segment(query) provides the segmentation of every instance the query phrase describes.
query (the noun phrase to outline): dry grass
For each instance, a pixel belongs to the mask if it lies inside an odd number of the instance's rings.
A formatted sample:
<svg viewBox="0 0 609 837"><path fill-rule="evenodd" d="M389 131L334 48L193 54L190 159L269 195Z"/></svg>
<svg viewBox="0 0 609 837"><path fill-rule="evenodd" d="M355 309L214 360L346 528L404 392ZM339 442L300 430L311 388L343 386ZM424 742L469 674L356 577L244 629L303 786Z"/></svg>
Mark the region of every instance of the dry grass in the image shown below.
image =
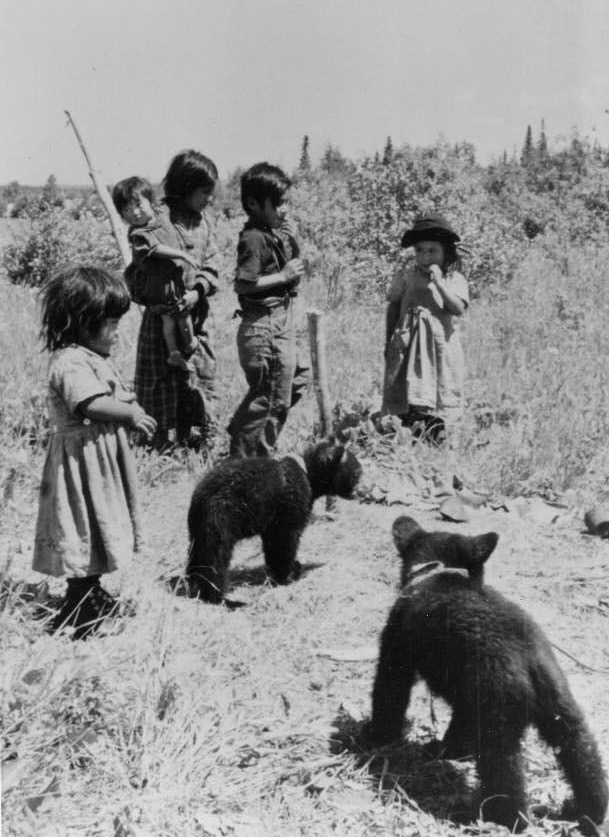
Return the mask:
<svg viewBox="0 0 609 837"><path fill-rule="evenodd" d="M271 588L265 580L258 541L241 544L234 561L232 597L247 604L234 612L171 595L162 582L182 567L186 550L184 517L195 474L184 470L143 489L149 538L144 552L119 576L107 578L108 587L137 602L137 615L113 622L106 635L82 644L45 634L43 622L33 616L40 606L24 603L18 584L28 580L29 546L21 554L9 547L11 589L2 612L5 761L4 834L19 835L281 835L458 834L460 829L442 818L472 784L471 768L425 758L420 743L442 732L447 719L445 708L418 686L409 710L408 744L374 753L361 751L354 740L368 709L375 660L347 661L325 656L325 651L374 646L394 595L397 567L387 532L397 509L341 501L338 521L315 520L305 533L300 554L307 571L302 580L288 588ZM607 615L606 544L581 537L572 518L562 531L544 532L503 512L481 512L466 530L498 529L501 544L491 563L489 580L534 612L554 641L593 668L607 670ZM606 755L609 744L607 677L560 657ZM531 736L526 740L531 801L558 805L567 792L551 755ZM558 834L556 823L535 824L530 834ZM434 513L419 508L412 511L425 525L437 525ZM24 514L24 531L32 531L33 509ZM594 594L585 581L594 578Z"/></svg>
<svg viewBox="0 0 609 837"><path fill-rule="evenodd" d="M315 520L304 535L300 556L309 571L296 585L275 590L266 583L257 540L240 545L233 565L233 597L248 605L231 612L172 595L163 581L182 569L186 553L185 515L192 487L207 461L196 455L170 458L136 454L149 543L131 566L107 580L108 587L137 602L136 616L115 621L104 635L83 644L46 634L42 618L64 586L56 581L32 603L30 586L41 579L29 570L42 449L45 358L32 350L37 318L32 296L22 288L2 287L5 303L0 311L2 418L0 461L2 584L1 636L4 784L3 835L72 837L200 837L436 835L481 834L476 825L464 829L443 818L474 779L468 766L427 760L419 744L443 731L447 710L418 686L409 710L408 744L375 752L361 752L354 739L368 710L375 660L341 661L323 655L324 650L374 646L395 592L397 565L388 534L392 518L405 509L341 502L337 521ZM414 449L394 439L363 439L365 480L402 479L412 471L459 475L496 492L579 489L560 529L501 512L477 512L463 531L498 530L502 540L489 568L489 580L535 615L554 641L593 669L584 669L565 656L560 658L609 763L609 700L606 689L609 584L606 576L607 543L581 535L581 503L606 487L606 471L586 472L586 461L602 455L608 428L606 383L597 357L607 357L607 301L603 261L575 255L564 275L531 250L505 299L474 303L466 324L471 402L455 446L443 452ZM328 348L333 396L356 416L379 405L383 303L373 300L329 314ZM216 301L214 319L220 366L216 407L225 422L244 388L234 349L233 297L227 289ZM558 805L566 792L552 755L531 735L526 742L530 801ZM317 408L311 393L291 417L281 445L299 448L312 430ZM126 319L119 362L129 378L139 314L133 310ZM416 502L409 512L427 526L439 526L433 504ZM560 824L543 821L531 826L531 836L561 834ZM577 290L585 279L589 292L584 311ZM506 833L492 825L484 834Z"/></svg>

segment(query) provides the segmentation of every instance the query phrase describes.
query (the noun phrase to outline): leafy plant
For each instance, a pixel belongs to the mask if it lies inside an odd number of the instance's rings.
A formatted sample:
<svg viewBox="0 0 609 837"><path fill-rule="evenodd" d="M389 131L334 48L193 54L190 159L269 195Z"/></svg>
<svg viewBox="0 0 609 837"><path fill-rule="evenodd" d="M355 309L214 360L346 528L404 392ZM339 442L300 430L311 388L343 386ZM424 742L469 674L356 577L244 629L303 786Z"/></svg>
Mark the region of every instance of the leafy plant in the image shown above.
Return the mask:
<svg viewBox="0 0 609 837"><path fill-rule="evenodd" d="M29 228L23 239L9 244L3 251L2 263L10 282L38 288L59 268L68 262L77 260L97 263L119 270L121 266L119 254L107 223L98 219L92 213L84 212L78 219L74 218L70 208L48 207L29 221Z"/></svg>

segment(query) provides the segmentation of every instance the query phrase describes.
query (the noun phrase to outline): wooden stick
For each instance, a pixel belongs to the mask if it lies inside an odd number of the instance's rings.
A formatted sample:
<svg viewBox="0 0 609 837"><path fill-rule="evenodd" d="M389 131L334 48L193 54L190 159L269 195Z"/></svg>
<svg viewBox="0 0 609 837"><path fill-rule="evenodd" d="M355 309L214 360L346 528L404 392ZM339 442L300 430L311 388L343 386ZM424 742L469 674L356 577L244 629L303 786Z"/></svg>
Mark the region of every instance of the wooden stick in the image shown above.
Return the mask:
<svg viewBox="0 0 609 837"><path fill-rule="evenodd" d="M78 142L87 164L89 175L91 177L95 190L100 199L109 219L112 233L118 247L123 263L125 267L131 263L131 254L125 230L119 215L115 208L108 190L106 186L101 182L98 175L94 169L88 152L78 129L69 111L64 111L75 134Z"/></svg>
<svg viewBox="0 0 609 837"><path fill-rule="evenodd" d="M331 435L332 426L329 395L327 379L327 371L325 351L325 333L323 325L323 314L316 310L308 310L307 315L314 388L316 394L320 417L320 427L322 438Z"/></svg>
<svg viewBox="0 0 609 837"><path fill-rule="evenodd" d="M314 388L316 394L320 417L320 429L322 437L328 437L332 431L332 423L327 375L325 344L325 333L322 312L315 310L308 310L307 315ZM336 507L336 498L332 496L326 496L326 513L332 515Z"/></svg>

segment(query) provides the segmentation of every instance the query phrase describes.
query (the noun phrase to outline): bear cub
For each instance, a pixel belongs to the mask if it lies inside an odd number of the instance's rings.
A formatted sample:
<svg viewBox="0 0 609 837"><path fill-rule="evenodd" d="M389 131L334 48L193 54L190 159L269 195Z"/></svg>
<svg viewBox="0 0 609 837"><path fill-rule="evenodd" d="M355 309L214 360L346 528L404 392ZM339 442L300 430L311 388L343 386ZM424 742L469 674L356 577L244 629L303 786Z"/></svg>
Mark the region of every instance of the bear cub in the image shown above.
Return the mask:
<svg viewBox="0 0 609 837"><path fill-rule="evenodd" d="M521 742L527 726L534 725L543 739L553 748L574 796L563 805L563 817L602 824L608 805L608 788L597 746L545 634L526 612L483 582L483 567L499 540L495 532L474 537L422 530L412 518L400 517L393 524L393 539L402 560L402 589L383 630L372 698L372 715L365 734L370 743L381 745L399 739L415 676L422 677L431 692L443 698L452 708L452 717L440 748L446 758L475 757L480 784L478 809L482 818L519 832L527 827L527 811Z"/></svg>
<svg viewBox="0 0 609 837"><path fill-rule="evenodd" d="M331 437L305 450L303 458L287 456L279 460L264 458L232 459L219 463L201 479L193 493L188 514L190 549L186 572L190 589L206 602L221 603L225 597L228 568L236 541L255 535L261 536L267 570L275 583L286 584L300 577L301 566L296 559L299 542L316 498L327 494L350 499L360 478L361 466L355 455Z"/></svg>

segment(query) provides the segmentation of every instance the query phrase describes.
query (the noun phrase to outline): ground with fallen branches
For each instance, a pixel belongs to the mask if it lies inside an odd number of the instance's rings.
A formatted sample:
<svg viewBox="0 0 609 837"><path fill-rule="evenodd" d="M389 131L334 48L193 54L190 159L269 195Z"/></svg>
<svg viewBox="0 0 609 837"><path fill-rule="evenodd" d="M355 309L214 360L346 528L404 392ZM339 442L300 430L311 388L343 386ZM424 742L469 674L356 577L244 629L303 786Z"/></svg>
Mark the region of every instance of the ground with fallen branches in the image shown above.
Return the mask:
<svg viewBox="0 0 609 837"><path fill-rule="evenodd" d="M323 500L318 502L299 554L306 571L299 583L281 589L268 586L257 539L240 544L231 571L231 597L246 605L233 611L174 595L165 582L182 570L187 547L184 523L188 500L202 462L194 456L182 461L142 455L137 460L145 476L143 498L149 542L126 572L108 578L108 586L136 603L136 615L115 620L104 635L81 644L45 633L44 613L63 586L55 581L47 592L32 586L27 540L5 540L9 561L4 573L3 605L4 783L4 835L96 835L248 837L255 835L448 835L480 831L451 824L445 817L476 780L471 765L429 760L419 745L444 731L447 709L419 684L409 710L406 744L376 752L359 749L356 736L368 712L378 636L396 592L398 561L390 541L389 528L397 513L410 513L425 526L473 533L493 529L500 533L499 546L489 562L487 580L533 613L555 644L571 656L556 651L598 740L606 762L609 748L607 669L609 583L606 572L608 542L583 534L579 509L557 508L554 522L503 509L470 510L471 522L458 524L438 519L439 495L423 490L404 507L340 500L336 520L325 520ZM567 791L552 754L531 734L525 742L530 802L559 805ZM16 531L31 532L34 509L17 494L11 504ZM560 822L534 821L530 835L560 835ZM378 480L378 462L364 459L364 482ZM501 833L501 828L487 826L484 833ZM25 601L35 591L39 601Z"/></svg>

